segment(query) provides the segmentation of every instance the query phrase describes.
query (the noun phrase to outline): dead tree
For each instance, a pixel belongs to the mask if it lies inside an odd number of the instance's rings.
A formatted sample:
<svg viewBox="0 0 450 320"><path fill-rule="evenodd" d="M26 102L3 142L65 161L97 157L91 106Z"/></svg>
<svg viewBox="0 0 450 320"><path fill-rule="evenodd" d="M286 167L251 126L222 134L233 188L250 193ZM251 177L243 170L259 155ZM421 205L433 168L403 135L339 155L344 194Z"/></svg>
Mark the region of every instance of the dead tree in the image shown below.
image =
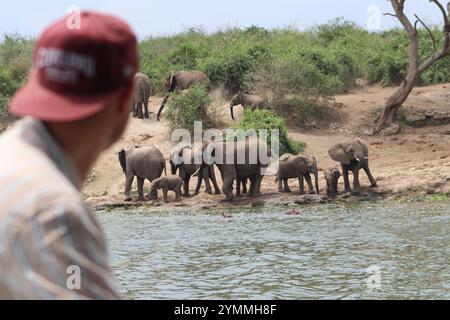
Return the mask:
<svg viewBox="0 0 450 320"><path fill-rule="evenodd" d="M428 0L436 5L442 14L444 27L443 28L443 34L442 47L437 49L437 42L430 29L417 15L415 15L416 21L413 25L408 17L404 14L404 7L406 0L390 0L392 6L394 10L395 14L388 13L386 14L397 18L407 32L409 41L409 60L410 58L408 73L402 84L398 89L385 103L384 109L375 126L374 133L379 134L384 129L392 125L395 116L398 110L407 98L417 83L421 75L430 67L435 63L445 57L450 55L450 1L446 8L441 4L439 0ZM434 53L428 57L424 61L420 61L419 52L419 43L417 27L419 23L427 30L433 43Z"/></svg>

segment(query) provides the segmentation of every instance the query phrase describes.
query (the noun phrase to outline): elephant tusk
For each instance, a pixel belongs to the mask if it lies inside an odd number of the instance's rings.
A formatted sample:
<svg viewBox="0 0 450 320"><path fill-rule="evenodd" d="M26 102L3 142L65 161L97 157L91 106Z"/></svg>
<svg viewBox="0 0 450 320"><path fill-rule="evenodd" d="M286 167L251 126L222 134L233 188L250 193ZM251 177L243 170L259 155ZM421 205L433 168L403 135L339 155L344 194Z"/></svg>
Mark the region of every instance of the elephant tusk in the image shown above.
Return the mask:
<svg viewBox="0 0 450 320"><path fill-rule="evenodd" d="M360 161L360 159L356 157L355 158L359 163Z"/></svg>

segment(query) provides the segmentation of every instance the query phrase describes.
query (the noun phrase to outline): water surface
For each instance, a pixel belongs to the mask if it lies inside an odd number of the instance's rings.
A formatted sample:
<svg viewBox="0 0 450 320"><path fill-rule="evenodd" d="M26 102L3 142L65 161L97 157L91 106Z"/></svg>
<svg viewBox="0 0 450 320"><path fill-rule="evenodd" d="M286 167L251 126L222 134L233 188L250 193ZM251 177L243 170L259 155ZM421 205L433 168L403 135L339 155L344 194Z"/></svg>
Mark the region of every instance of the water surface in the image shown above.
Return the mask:
<svg viewBox="0 0 450 320"><path fill-rule="evenodd" d="M112 267L122 286L124 296L133 299L378 299L450 299L450 202L403 204L386 202L351 205L342 204L309 206L299 207L300 215L296 216L285 215L284 209L262 209L257 211L233 212L233 218L225 219L219 211L212 213L199 212L171 213L142 213L138 211L97 213L107 235ZM381 278L375 278L375 287L379 284L379 288L368 287L367 278L377 276L377 269ZM372 265L374 272L367 272Z"/></svg>

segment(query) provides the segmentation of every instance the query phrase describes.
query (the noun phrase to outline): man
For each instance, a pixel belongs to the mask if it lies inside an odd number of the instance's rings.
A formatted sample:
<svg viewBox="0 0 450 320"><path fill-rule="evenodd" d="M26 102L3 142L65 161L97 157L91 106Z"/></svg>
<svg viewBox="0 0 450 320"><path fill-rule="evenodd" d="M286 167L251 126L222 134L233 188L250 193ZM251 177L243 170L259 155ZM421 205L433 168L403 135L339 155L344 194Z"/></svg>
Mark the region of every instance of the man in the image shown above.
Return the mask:
<svg viewBox="0 0 450 320"><path fill-rule="evenodd" d="M91 167L101 152L113 144L122 134L126 126L131 108L133 80L138 64L136 38L127 24L117 18L93 12L83 12L80 17L81 29L71 29L67 28L67 17L50 26L37 41L34 56L34 67L28 83L16 95L11 102L10 111L22 118L0 138L0 299L111 299L120 298L116 281L108 264L104 235L95 218L83 202L80 190Z"/></svg>

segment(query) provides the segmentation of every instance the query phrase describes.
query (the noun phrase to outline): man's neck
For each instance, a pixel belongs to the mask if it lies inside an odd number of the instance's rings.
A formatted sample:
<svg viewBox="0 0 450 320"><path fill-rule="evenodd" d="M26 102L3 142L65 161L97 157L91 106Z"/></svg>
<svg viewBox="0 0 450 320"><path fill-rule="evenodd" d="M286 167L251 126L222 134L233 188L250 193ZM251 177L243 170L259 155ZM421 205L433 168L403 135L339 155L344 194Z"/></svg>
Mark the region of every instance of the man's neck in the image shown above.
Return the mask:
<svg viewBox="0 0 450 320"><path fill-rule="evenodd" d="M44 123L49 132L58 143L72 163L75 171L76 179L81 185L76 187L81 188L85 181L91 167L95 162L103 149L101 146L101 139L92 138L92 133L87 130L80 129L66 123Z"/></svg>

